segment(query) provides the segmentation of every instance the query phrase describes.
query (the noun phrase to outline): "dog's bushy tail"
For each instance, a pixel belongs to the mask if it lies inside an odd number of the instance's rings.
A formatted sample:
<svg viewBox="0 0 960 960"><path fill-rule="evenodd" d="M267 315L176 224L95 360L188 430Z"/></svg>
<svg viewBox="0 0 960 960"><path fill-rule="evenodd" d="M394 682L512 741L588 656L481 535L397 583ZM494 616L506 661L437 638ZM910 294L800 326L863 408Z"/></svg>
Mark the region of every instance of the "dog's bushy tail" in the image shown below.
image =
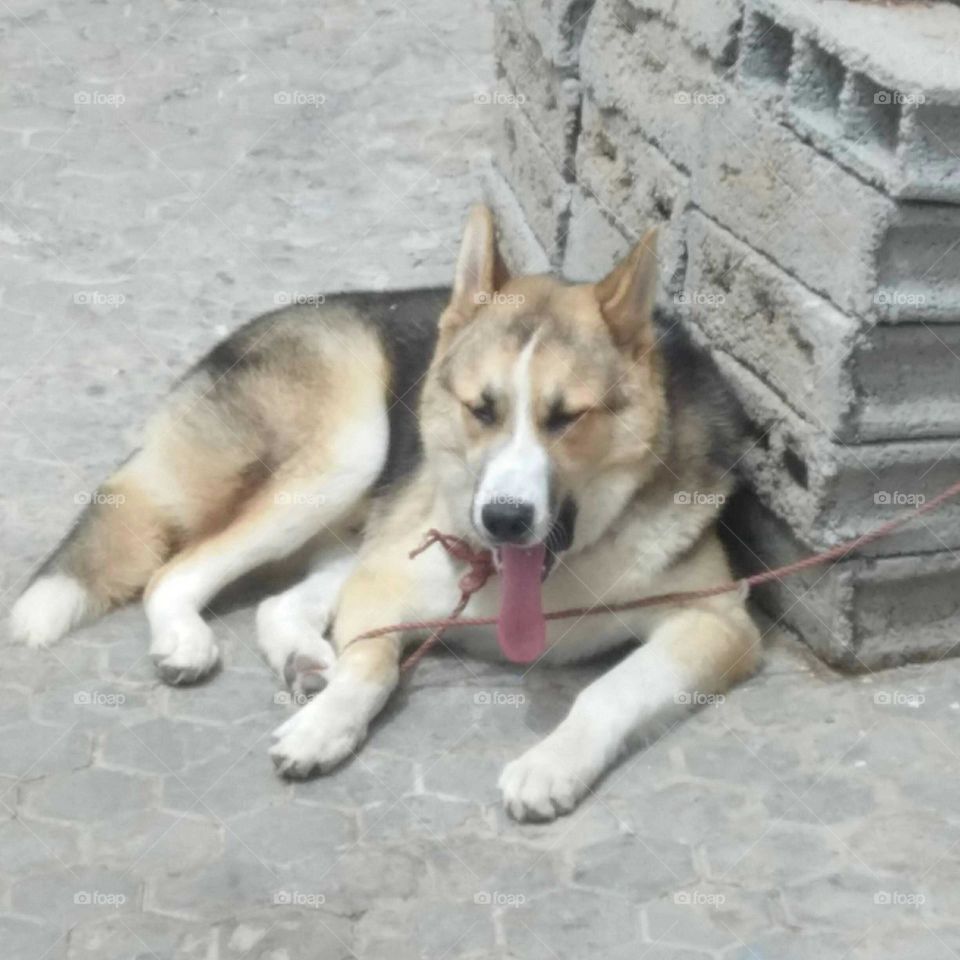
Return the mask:
<svg viewBox="0 0 960 960"><path fill-rule="evenodd" d="M14 638L33 646L44 646L57 640L79 623L93 619L140 594L150 578L172 552L174 532L164 518L162 510L149 493L136 455L90 495L75 525L52 554L38 569L27 588L13 606L9 624Z"/></svg>

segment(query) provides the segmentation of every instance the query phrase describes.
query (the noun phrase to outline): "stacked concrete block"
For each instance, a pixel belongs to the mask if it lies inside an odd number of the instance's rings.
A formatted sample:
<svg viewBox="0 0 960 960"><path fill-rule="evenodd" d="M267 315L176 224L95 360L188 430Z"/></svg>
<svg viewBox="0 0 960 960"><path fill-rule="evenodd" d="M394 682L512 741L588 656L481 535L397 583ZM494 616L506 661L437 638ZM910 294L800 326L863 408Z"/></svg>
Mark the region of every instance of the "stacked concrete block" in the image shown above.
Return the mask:
<svg viewBox="0 0 960 960"><path fill-rule="evenodd" d="M960 653L960 589L960 556L955 551L939 550L935 552L882 557L857 556L828 567L815 567L786 579L757 588L754 596L776 621L792 627L820 657L838 668L857 672L891 666L910 660L930 660ZM751 571L788 564L809 553L809 545L756 497L747 490L732 502L721 531L737 566Z"/></svg>
<svg viewBox="0 0 960 960"><path fill-rule="evenodd" d="M816 0L799 4L790 0L755 0L747 12L739 70L745 85L758 84L781 103L781 118L801 135L893 197L960 202L960 171L956 159L960 141L960 8L944 3L876 6Z"/></svg>
<svg viewBox="0 0 960 960"><path fill-rule="evenodd" d="M660 224L661 299L713 355L749 414L753 442L740 464L749 492L731 519L730 536L752 567L782 563L844 541L929 498L960 475L960 159L960 8L943 2L920 6L877 5L845 0L722 0L706 5L690 0L598 0L591 6L502 0L497 36L502 98L520 101L513 115L503 117L491 192L503 209L504 237L522 214L528 239L507 258L530 263L531 236L548 264L576 281L599 278L651 224ZM852 668L944 653L960 621L960 505L950 505L890 540L877 541L856 557L761 593L772 611L797 628L825 658Z"/></svg>
<svg viewBox="0 0 960 960"><path fill-rule="evenodd" d="M950 317L960 299L960 248L954 243L960 230L960 207L945 204L900 202L848 171L772 117L752 111L742 102L728 101L707 115L698 143L697 175L693 179L693 203L802 282L853 315L869 318L938 321Z"/></svg>
<svg viewBox="0 0 960 960"><path fill-rule="evenodd" d="M841 311L827 299L804 286L783 269L698 210L690 212L687 233L689 264L685 278L685 301L689 303L691 317L713 345L726 352L763 380L782 400L831 439L849 443L955 436L960 417L957 359L960 354L960 324L897 323L868 326L861 319Z"/></svg>
<svg viewBox="0 0 960 960"><path fill-rule="evenodd" d="M487 198L498 215L508 215L504 185L512 192L550 266L559 269L562 263L573 195L574 161L580 116L579 44L590 3L528 0L497 0L495 7L495 49L499 82L491 104L498 109L496 126L499 132L494 153L494 165L487 179ZM508 266L517 269L534 257L527 252Z"/></svg>

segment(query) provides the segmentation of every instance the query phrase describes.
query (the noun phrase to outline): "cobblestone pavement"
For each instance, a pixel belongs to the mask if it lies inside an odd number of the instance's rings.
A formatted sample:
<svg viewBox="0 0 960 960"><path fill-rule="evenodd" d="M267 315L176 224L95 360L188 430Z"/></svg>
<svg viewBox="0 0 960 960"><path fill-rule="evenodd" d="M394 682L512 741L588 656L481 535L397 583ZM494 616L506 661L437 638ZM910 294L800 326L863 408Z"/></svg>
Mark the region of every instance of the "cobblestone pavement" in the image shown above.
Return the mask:
<svg viewBox="0 0 960 960"><path fill-rule="evenodd" d="M519 674L509 667L427 660L396 698L361 755L332 777L300 785L278 781L265 754L269 733L290 710L253 648L251 608L242 601L218 610L226 667L210 684L180 691L154 680L140 610L125 609L43 653L4 645L0 670L0 934L2 960L394 958L798 958L951 958L960 953L960 818L957 813L960 662L917 666L864 678L840 678L812 664L795 644L771 633L771 655L763 674L624 762L572 816L547 826L516 826L498 808L495 784L500 767L549 730L597 667ZM489 75L489 13L460 4L456 19L440 2L216 7L197 4L11 3L0 4L3 38L0 131L0 279L3 472L1 586L6 607L31 567L64 530L85 495L130 446L137 426L166 383L226 328L279 301L323 289L421 285L446 281L463 206L474 194L465 159L483 145L485 108L473 100Z"/></svg>

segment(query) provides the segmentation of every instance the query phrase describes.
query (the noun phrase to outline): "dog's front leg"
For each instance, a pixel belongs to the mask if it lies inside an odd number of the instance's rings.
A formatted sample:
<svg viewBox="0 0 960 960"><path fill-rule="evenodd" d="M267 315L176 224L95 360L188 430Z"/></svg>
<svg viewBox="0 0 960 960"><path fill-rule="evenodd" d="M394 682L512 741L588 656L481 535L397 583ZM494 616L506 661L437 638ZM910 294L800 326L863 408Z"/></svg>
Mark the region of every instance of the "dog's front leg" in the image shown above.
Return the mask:
<svg viewBox="0 0 960 960"><path fill-rule="evenodd" d="M368 631L393 623L445 616L453 606L459 593L456 570L442 550L428 551L414 563L409 559L407 542L398 536L388 546L371 549L342 586L331 636L338 655L327 687L275 731L276 742L270 752L279 773L298 778L333 768L353 752L365 737L370 722L379 713L397 684L404 637L396 634L360 640L354 639Z"/></svg>
<svg viewBox="0 0 960 960"><path fill-rule="evenodd" d="M642 736L710 695L719 693L754 669L759 651L759 634L739 600L718 599L705 608L676 611L659 620L645 644L580 693L566 718L551 735L505 767L499 782L506 809L516 819L548 820L571 810L633 737Z"/></svg>
<svg viewBox="0 0 960 960"><path fill-rule="evenodd" d="M365 737L369 723L381 710L398 682L401 639L397 634L355 641L355 637L368 630L404 619L402 613L411 600L412 579L389 566L367 562L360 565L344 585L334 623L333 638L339 655L327 687L273 732L277 740L270 752L278 772L289 777L299 778L330 770L350 755Z"/></svg>

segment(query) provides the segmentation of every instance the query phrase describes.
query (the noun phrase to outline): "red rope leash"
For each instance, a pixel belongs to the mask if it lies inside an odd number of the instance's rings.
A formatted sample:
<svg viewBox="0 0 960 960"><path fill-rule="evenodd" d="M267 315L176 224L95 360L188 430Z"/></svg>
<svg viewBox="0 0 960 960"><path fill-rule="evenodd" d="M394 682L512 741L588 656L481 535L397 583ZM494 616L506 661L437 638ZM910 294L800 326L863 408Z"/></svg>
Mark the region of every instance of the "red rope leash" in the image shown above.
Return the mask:
<svg viewBox="0 0 960 960"><path fill-rule="evenodd" d="M613 613L659 605L689 602L749 588L786 577L810 568L843 559L851 553L887 536L960 494L960 480L922 505L893 519L862 535L826 550L790 564L713 587L650 596L623 602L565 609L545 613L545 620L572 619L604 613ZM431 530L420 547L410 553L411 560L437 542L454 558L470 565L460 579L461 598L449 616L444 618L403 622L367 631L353 638L350 642L383 636L393 633L428 629L432 631L429 637L401 663L401 671L409 670L441 640L444 630L453 625L482 626L497 624L497 617L460 618L471 596L483 587L495 570L490 551L475 549L461 538Z"/></svg>

